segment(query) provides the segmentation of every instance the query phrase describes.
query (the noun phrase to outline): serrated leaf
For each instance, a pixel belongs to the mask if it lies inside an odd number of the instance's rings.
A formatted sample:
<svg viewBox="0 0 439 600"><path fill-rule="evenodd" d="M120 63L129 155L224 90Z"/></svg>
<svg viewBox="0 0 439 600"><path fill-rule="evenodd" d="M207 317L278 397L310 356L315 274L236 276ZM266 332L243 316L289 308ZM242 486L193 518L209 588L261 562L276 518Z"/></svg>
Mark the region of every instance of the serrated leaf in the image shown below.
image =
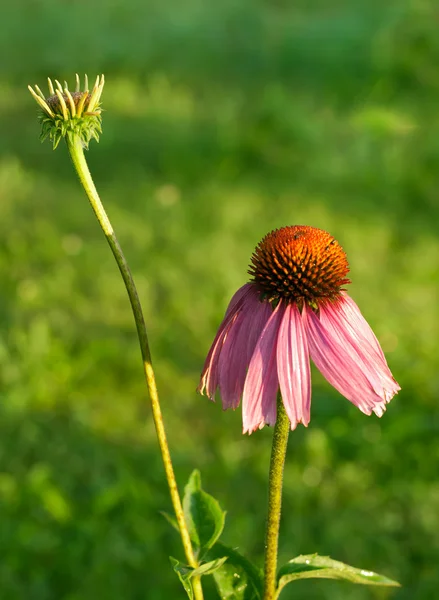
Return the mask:
<svg viewBox="0 0 439 600"><path fill-rule="evenodd" d="M303 555L296 557L280 568L278 575L278 595L284 586L293 581L308 578L323 578L343 580L349 581L356 584L386 586L399 586L400 584L386 577L373 572L353 567L327 557L313 554L311 555Z"/></svg>
<svg viewBox="0 0 439 600"><path fill-rule="evenodd" d="M170 557L171 564L179 579L190 600L194 600L194 595L191 580L190 582L190 577L192 569L181 564L176 558Z"/></svg>
<svg viewBox="0 0 439 600"><path fill-rule="evenodd" d="M213 546L223 531L225 520L225 512L221 509L217 500L212 496L203 491L201 487L201 479L199 471L195 470L191 475L185 489L183 501L183 507L187 524L192 541L200 548L202 553Z"/></svg>
<svg viewBox="0 0 439 600"><path fill-rule="evenodd" d="M262 596L263 583L262 572L259 568L253 565L250 561L235 550L217 542L214 547L208 551L206 558L209 560L219 557L227 557L227 562L224 564L213 573L214 580L220 596L222 600L260 600Z"/></svg>

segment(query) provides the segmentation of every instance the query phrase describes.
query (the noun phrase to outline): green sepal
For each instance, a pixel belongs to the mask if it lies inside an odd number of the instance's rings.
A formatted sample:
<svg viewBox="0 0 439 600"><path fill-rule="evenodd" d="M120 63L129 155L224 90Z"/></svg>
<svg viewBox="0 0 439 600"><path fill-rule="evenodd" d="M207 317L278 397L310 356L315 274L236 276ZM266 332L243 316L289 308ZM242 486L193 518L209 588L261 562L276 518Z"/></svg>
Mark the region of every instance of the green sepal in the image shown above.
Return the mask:
<svg viewBox="0 0 439 600"><path fill-rule="evenodd" d="M183 508L190 535L193 542L200 550L201 556L216 543L224 528L226 514L221 508L217 500L212 496L203 491L201 487L201 479L199 471L195 470L191 475L185 489L183 501Z"/></svg>
<svg viewBox="0 0 439 600"><path fill-rule="evenodd" d="M79 137L85 149L88 149L89 142L94 139L99 143L99 136L102 132L102 119L101 115L86 115L79 117L71 117L66 120L63 116L57 114L53 117L48 116L45 111L41 110L39 116L42 127L40 138L42 142L48 137L53 145L53 149L56 149L62 138L69 136L70 138L75 137Z"/></svg>
<svg viewBox="0 0 439 600"><path fill-rule="evenodd" d="M389 586L399 587L399 583L374 572L356 568L351 566L324 556L320 556L316 554L309 555L301 555L293 559L280 568L278 575L278 585L277 596L288 583L298 580L309 578L323 578L349 581L356 584L383 586Z"/></svg>

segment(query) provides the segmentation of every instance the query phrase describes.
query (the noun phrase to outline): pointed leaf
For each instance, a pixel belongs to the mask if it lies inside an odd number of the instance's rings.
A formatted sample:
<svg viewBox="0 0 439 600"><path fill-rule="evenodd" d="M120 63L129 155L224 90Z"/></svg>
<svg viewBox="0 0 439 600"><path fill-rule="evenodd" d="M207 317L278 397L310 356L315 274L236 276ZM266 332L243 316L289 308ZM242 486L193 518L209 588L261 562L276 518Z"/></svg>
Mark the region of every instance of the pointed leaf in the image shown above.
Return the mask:
<svg viewBox="0 0 439 600"><path fill-rule="evenodd" d="M203 552L212 547L223 531L225 520L225 512L221 509L217 500L212 496L203 491L201 487L201 479L199 471L195 470L190 477L184 493L183 504L184 511L190 534L192 540Z"/></svg>
<svg viewBox="0 0 439 600"><path fill-rule="evenodd" d="M212 574L222 566L229 557L225 556L206 563L204 563L190 573L190 577L208 575Z"/></svg>
<svg viewBox="0 0 439 600"><path fill-rule="evenodd" d="M165 511L160 511L160 513L168 522L172 527L178 531L179 531L178 524L174 516L172 515L171 515Z"/></svg>
<svg viewBox="0 0 439 600"><path fill-rule="evenodd" d="M262 573L259 568L255 567L250 561L235 550L217 542L214 547L209 550L206 556L207 560L212 560L217 557L227 557L228 561L215 571L213 575L220 597L224 600L260 600L262 597Z"/></svg>
<svg viewBox="0 0 439 600"><path fill-rule="evenodd" d="M332 559L329 557L313 555L303 555L296 557L280 568L278 576L278 595L284 586L293 581L308 578L325 578L343 580L358 584L388 586L399 586L400 584L388 578L373 572L353 567Z"/></svg>
<svg viewBox="0 0 439 600"><path fill-rule="evenodd" d="M193 592L192 583L191 584L190 579L192 568L181 565L177 559L170 557L170 560L174 570L179 578L186 592L189 599L194 600L194 596Z"/></svg>

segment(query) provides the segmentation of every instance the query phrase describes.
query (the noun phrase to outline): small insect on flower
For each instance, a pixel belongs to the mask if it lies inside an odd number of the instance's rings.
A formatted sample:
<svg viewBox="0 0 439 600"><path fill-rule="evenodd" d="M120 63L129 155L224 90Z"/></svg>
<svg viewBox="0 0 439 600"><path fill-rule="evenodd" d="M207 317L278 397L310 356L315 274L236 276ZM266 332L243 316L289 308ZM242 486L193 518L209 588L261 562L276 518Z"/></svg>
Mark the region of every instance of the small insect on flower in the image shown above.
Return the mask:
<svg viewBox="0 0 439 600"><path fill-rule="evenodd" d="M326 231L307 226L291 226L271 231L256 247L249 270L252 280L239 289L232 298L206 359L198 390L213 400L218 389L224 409L238 407L242 397L243 431L249 433L276 422L276 399L279 389L292 430L300 423L307 426L310 419L311 390L310 357L329 383L364 413L382 416L388 403L401 388L393 378L377 339L355 303L344 290L349 270L346 254L336 240Z"/></svg>
<svg viewBox="0 0 439 600"><path fill-rule="evenodd" d="M75 91L70 92L66 81L63 87L59 81L55 79L55 87L49 77L48 82L49 94L47 98L36 84L34 88L28 86L29 90L41 109L39 117L42 124L42 131L40 137L42 141L48 137L53 143L54 150L58 145L61 139L66 136L76 136L80 138L84 147L88 149L88 144L92 138L99 142L99 134L102 133L100 100L105 80L103 75L97 77L93 89L89 91L88 79L86 74L84 80L84 90L80 90L80 79L77 74Z"/></svg>

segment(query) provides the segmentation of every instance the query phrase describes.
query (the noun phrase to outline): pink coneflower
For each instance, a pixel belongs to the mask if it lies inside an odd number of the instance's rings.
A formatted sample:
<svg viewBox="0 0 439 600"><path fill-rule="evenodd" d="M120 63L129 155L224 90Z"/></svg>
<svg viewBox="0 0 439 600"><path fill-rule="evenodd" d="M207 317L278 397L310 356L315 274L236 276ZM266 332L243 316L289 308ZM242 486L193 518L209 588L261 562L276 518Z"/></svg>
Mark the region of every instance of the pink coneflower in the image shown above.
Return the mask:
<svg viewBox="0 0 439 600"><path fill-rule="evenodd" d="M289 226L270 232L256 247L249 270L252 280L237 291L231 301L206 359L198 390L213 400L218 388L224 409L238 407L242 396L243 410L243 432L248 433L276 422L276 399L279 389L292 430L300 423L309 424L311 395L310 357L329 383L364 413L382 416L387 404L400 389L389 369L378 341L359 309L342 287L350 281L346 277L349 270L346 254L336 240L326 231L307 226Z"/></svg>

